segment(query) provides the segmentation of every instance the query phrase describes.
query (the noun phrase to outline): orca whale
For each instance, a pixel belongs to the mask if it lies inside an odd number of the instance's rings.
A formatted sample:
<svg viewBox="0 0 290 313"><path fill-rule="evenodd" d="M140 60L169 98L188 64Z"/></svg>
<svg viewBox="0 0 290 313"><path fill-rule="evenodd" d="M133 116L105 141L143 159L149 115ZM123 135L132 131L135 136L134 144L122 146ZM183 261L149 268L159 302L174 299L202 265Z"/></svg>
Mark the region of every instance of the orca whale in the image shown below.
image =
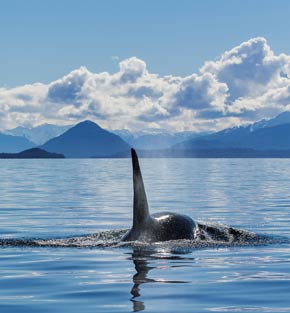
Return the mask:
<svg viewBox="0 0 290 313"><path fill-rule="evenodd" d="M135 150L131 149L132 164L133 170L133 189L134 193L133 200L133 227L122 237L121 241L135 241L154 242L174 240L185 239L193 240L194 239L198 229L198 224L193 221L190 217L180 214L168 212L162 212L150 215L145 189L140 168L137 154Z"/></svg>

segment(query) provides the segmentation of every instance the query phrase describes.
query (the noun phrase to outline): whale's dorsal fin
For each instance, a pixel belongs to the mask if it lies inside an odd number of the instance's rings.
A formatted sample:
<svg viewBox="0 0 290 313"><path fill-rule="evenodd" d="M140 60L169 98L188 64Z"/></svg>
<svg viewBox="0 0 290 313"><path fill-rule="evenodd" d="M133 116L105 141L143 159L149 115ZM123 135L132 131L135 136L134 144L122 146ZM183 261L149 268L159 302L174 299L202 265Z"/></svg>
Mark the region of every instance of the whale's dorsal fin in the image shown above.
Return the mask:
<svg viewBox="0 0 290 313"><path fill-rule="evenodd" d="M137 154L135 150L131 148L131 152L133 171L133 187L134 191L133 206L133 228L138 229L138 228L145 220L149 215L149 209L145 190L141 172L140 168Z"/></svg>

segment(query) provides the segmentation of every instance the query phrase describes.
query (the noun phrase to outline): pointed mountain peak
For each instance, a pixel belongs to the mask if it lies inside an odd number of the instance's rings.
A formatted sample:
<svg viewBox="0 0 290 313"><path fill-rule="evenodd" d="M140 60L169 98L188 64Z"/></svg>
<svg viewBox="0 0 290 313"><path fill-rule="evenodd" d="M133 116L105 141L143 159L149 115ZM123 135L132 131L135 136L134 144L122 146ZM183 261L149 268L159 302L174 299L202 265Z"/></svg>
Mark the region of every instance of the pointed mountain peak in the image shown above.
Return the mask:
<svg viewBox="0 0 290 313"><path fill-rule="evenodd" d="M76 126L95 126L100 127L98 124L90 120L86 120L82 121L75 125Z"/></svg>
<svg viewBox="0 0 290 313"><path fill-rule="evenodd" d="M42 148L50 152L55 152L63 154L67 157L96 157L113 155L130 149L129 145L118 136L102 128L97 124L89 120L84 120L68 130L66 132L59 136L50 140L43 145Z"/></svg>
<svg viewBox="0 0 290 313"><path fill-rule="evenodd" d="M104 129L94 122L89 120L85 120L80 122L71 128L70 130L74 131L75 130L93 131L98 131L102 130L105 131Z"/></svg>

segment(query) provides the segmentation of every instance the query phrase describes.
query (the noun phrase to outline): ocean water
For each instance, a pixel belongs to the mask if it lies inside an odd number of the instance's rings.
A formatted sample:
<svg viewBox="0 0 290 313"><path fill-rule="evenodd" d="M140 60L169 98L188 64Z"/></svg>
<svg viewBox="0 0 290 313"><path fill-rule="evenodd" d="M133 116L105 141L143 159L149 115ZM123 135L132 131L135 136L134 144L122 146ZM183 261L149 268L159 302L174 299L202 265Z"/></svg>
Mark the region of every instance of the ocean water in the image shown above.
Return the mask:
<svg viewBox="0 0 290 313"><path fill-rule="evenodd" d="M164 210L186 214L203 223L221 223L265 235L278 240L260 245L190 247L173 243L148 246L93 245L94 235L104 232L113 236L130 227L132 218L132 184L131 161L127 159L106 159L76 160L0 160L0 312L25 312L29 313L56 312L192 312L290 312L290 166L290 159L141 159L140 161L150 207L152 213ZM45 242L56 240L67 244L55 246L30 244L37 240ZM85 240L74 241L70 238L89 238L90 244Z"/></svg>

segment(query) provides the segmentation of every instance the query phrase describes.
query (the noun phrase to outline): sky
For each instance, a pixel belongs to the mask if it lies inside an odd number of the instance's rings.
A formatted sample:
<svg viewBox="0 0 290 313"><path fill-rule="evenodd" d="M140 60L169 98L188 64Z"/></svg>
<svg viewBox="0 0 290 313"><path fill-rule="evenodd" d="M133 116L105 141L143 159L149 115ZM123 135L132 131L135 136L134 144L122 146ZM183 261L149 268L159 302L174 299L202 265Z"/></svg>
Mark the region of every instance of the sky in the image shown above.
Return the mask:
<svg viewBox="0 0 290 313"><path fill-rule="evenodd" d="M28 126L38 125L44 122L60 124L70 124L87 118L93 120L110 129L126 128L133 130L148 128L163 128L174 131L191 130L197 131L214 130L252 122L262 118L269 118L288 109L290 96L289 70L290 40L290 0L253 0L249 1L225 0L168 0L164 1L112 0L101 1L91 0L76 1L60 0L41 1L35 0L12 0L0 2L0 130L21 125Z"/></svg>

